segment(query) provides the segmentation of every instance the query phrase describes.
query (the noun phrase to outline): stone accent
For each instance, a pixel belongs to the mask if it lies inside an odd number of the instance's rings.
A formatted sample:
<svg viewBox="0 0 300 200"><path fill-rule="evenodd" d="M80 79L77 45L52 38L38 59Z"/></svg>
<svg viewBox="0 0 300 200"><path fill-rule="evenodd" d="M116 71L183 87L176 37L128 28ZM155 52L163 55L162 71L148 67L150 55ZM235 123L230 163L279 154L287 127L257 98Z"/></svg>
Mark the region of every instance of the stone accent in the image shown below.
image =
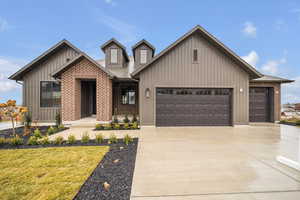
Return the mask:
<svg viewBox="0 0 300 200"><path fill-rule="evenodd" d="M93 63L83 57L81 60L77 62L63 73L61 77L61 81L62 109L62 121L70 121L79 120L81 117L81 79L92 79L96 80L96 109L97 121L107 121L111 120L112 116L112 81L107 74Z"/></svg>

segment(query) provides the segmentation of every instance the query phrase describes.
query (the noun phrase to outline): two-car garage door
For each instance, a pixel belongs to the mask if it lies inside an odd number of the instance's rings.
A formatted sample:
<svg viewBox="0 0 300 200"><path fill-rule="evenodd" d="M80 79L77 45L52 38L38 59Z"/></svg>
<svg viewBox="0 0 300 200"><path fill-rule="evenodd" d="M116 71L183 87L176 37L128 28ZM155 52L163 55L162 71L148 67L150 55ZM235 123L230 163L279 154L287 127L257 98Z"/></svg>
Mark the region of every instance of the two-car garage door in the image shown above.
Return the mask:
<svg viewBox="0 0 300 200"><path fill-rule="evenodd" d="M212 126L221 125L232 125L232 89L216 88L157 88L156 93L156 126L196 126L207 125L207 126L214 125Z"/></svg>

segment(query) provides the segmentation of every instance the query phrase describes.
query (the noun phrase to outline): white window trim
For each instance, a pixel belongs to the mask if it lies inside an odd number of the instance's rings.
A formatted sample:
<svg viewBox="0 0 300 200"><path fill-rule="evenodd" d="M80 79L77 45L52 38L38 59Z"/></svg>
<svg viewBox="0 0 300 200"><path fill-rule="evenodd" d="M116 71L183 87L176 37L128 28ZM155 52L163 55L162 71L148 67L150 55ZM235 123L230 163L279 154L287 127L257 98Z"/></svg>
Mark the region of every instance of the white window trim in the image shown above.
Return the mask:
<svg viewBox="0 0 300 200"><path fill-rule="evenodd" d="M147 62L147 55L148 57L147 52L148 54L147 50L143 49L141 49L140 52L140 63L142 64L146 64Z"/></svg>
<svg viewBox="0 0 300 200"><path fill-rule="evenodd" d="M111 49L110 50L110 63L113 64L118 64L118 50L119 49L113 48ZM113 60L113 55L112 57L114 50L116 53L116 57L115 58L117 59Z"/></svg>

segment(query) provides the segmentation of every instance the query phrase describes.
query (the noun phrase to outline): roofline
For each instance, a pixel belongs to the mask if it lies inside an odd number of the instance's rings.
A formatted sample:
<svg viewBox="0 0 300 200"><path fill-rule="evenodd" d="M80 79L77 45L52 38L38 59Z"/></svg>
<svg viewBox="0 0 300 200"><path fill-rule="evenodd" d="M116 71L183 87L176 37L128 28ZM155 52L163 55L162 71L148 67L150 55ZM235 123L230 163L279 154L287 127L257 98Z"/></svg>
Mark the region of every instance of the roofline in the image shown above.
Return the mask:
<svg viewBox="0 0 300 200"><path fill-rule="evenodd" d="M269 82L283 83L291 83L296 81L294 80L290 80L286 79L280 80L256 80L254 79L249 81L253 83L260 82L266 82L271 83Z"/></svg>
<svg viewBox="0 0 300 200"><path fill-rule="evenodd" d="M109 75L109 77L113 79L113 78L117 77L109 71L107 70L100 64L86 54L86 53L83 52L77 56L67 63L62 66L50 75L53 76L51 77L58 78L61 73L62 72L72 64L79 60L81 58L85 58L87 59L98 67L102 70Z"/></svg>
<svg viewBox="0 0 300 200"><path fill-rule="evenodd" d="M139 46L144 43L145 44L154 51L155 51L155 48L151 43L144 39L141 40L134 45L132 47L133 50L137 48Z"/></svg>
<svg viewBox="0 0 300 200"><path fill-rule="evenodd" d="M119 41L114 38L112 38L100 46L103 52L104 52L105 48L111 43L115 43L117 45L122 49L124 54L125 54L125 59L126 57L127 61L129 61L129 57L126 51L126 47L122 45Z"/></svg>
<svg viewBox="0 0 300 200"><path fill-rule="evenodd" d="M72 43L65 39L62 40L50 48L39 56L37 57L29 63L27 64L16 72L9 77L8 79L15 80L20 80L21 77L18 77L22 75L21 74L25 73L26 70L29 70L29 68L38 62L46 56L51 53L59 47L64 44L65 44L74 49L77 53L81 53L81 50L74 46Z"/></svg>
<svg viewBox="0 0 300 200"><path fill-rule="evenodd" d="M197 25L192 29L178 39L173 43L166 48L157 55L148 63L138 68L130 75L135 76L138 74L143 70L153 63L162 56L170 50L177 45L182 41L191 35L198 30L206 36L216 44L224 50L243 66L244 66L245 70L253 74L253 78L258 78L262 77L262 74L259 72L253 67L237 55L231 50L218 40L212 35L199 25Z"/></svg>

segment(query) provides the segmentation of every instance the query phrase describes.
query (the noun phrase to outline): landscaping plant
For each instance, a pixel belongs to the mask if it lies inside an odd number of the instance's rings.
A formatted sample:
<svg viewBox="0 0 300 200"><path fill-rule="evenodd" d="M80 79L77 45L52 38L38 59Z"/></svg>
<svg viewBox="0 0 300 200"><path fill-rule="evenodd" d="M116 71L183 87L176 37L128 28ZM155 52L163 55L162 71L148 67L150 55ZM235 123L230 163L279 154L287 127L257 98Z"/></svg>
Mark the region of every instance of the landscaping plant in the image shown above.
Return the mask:
<svg viewBox="0 0 300 200"><path fill-rule="evenodd" d="M28 141L27 144L30 145L38 145L38 138L34 136L31 136Z"/></svg>
<svg viewBox="0 0 300 200"><path fill-rule="evenodd" d="M54 134L55 132L54 128L51 126L50 126L47 131L47 134L50 135Z"/></svg>
<svg viewBox="0 0 300 200"><path fill-rule="evenodd" d="M0 137L0 146L4 145L8 143L6 139L2 137Z"/></svg>
<svg viewBox="0 0 300 200"><path fill-rule="evenodd" d="M39 129L37 127L34 131L33 135L37 138L42 138L42 135Z"/></svg>
<svg viewBox="0 0 300 200"><path fill-rule="evenodd" d="M57 112L55 118L55 123L58 128L62 123L61 116L60 112Z"/></svg>
<svg viewBox="0 0 300 200"><path fill-rule="evenodd" d="M114 129L119 130L120 128L120 124L114 124Z"/></svg>
<svg viewBox="0 0 300 200"><path fill-rule="evenodd" d="M138 123L136 122L135 121L132 125L133 130L134 129L138 129Z"/></svg>
<svg viewBox="0 0 300 200"><path fill-rule="evenodd" d="M119 122L118 118L116 117L118 116L113 116L113 123L118 124Z"/></svg>
<svg viewBox="0 0 300 200"><path fill-rule="evenodd" d="M115 134L111 134L109 138L109 142L110 144L117 143L117 138Z"/></svg>
<svg viewBox="0 0 300 200"><path fill-rule="evenodd" d="M100 124L96 124L95 127L96 130L103 130L103 126Z"/></svg>
<svg viewBox="0 0 300 200"><path fill-rule="evenodd" d="M104 142L104 138L102 134L97 134L95 138L96 143L99 144L103 143Z"/></svg>
<svg viewBox="0 0 300 200"><path fill-rule="evenodd" d="M18 135L10 139L10 144L14 146L22 145L24 143L22 137L21 139Z"/></svg>
<svg viewBox="0 0 300 200"><path fill-rule="evenodd" d="M104 127L105 130L111 130L112 129L112 125L110 124L105 124Z"/></svg>
<svg viewBox="0 0 300 200"><path fill-rule="evenodd" d="M48 136L44 136L46 137L43 137L37 140L37 143L41 145L45 145L50 144L50 140L49 140Z"/></svg>
<svg viewBox="0 0 300 200"><path fill-rule="evenodd" d="M23 135L26 136L30 134L30 130L32 121L32 118L30 113L26 113L24 116L24 131Z"/></svg>
<svg viewBox="0 0 300 200"><path fill-rule="evenodd" d="M82 136L81 141L83 143L88 143L90 139L89 135L86 133L85 132Z"/></svg>
<svg viewBox="0 0 300 200"><path fill-rule="evenodd" d="M59 145L63 144L64 140L65 139L61 136L57 136L54 140L54 144Z"/></svg>
<svg viewBox="0 0 300 200"><path fill-rule="evenodd" d="M124 124L124 129L129 129L129 124L127 123Z"/></svg>
<svg viewBox="0 0 300 200"><path fill-rule="evenodd" d="M131 122L134 123L138 121L136 115L134 114Z"/></svg>
<svg viewBox="0 0 300 200"><path fill-rule="evenodd" d="M130 135L126 134L123 140L125 141L123 142L127 145L132 142L133 142L133 139Z"/></svg>
<svg viewBox="0 0 300 200"><path fill-rule="evenodd" d="M63 124L62 124L58 126L58 130L63 130L65 128Z"/></svg>
<svg viewBox="0 0 300 200"><path fill-rule="evenodd" d="M67 142L68 144L72 144L76 143L76 139L74 135L72 135L72 134L68 136Z"/></svg>
<svg viewBox="0 0 300 200"><path fill-rule="evenodd" d="M129 123L131 121L128 119L128 115L125 115L125 117L123 121L125 123Z"/></svg>
<svg viewBox="0 0 300 200"><path fill-rule="evenodd" d="M9 100L5 103L1 103L0 106L0 116L2 117L6 117L10 119L12 123L12 127L14 136L16 136L15 127L15 122L20 118L24 116L24 114L28 112L28 109L25 107L20 106L16 106L16 101L14 100Z"/></svg>

